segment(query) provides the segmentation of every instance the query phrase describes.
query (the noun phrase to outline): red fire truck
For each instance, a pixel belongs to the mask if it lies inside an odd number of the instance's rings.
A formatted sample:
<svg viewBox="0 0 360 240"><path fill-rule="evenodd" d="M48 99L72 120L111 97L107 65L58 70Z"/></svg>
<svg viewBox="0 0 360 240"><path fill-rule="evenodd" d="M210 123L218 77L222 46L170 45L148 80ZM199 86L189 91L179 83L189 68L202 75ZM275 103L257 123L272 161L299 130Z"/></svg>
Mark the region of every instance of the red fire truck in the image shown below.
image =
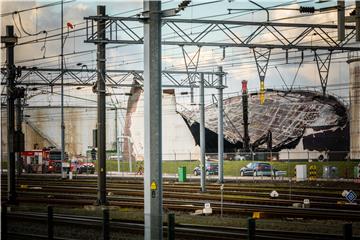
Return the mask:
<svg viewBox="0 0 360 240"><path fill-rule="evenodd" d="M24 170L28 173L61 173L61 167L63 167L64 171L68 172L69 170L80 174L83 173L89 173L93 174L95 171L95 164L90 162L86 162L75 160L73 160L71 164L68 160L68 156L65 152L65 161L61 162L61 150L57 149L51 149L45 148L41 150L37 150L25 151L21 153L22 161L22 166Z"/></svg>
<svg viewBox="0 0 360 240"><path fill-rule="evenodd" d="M57 172L57 173L61 172L61 168L62 164L61 159L61 150L45 148L41 150L37 150L25 151L21 153L22 161L22 165L26 172L31 173L50 173ZM65 158L64 164L68 164L67 161L68 157L66 153ZM69 168L69 166L66 167Z"/></svg>

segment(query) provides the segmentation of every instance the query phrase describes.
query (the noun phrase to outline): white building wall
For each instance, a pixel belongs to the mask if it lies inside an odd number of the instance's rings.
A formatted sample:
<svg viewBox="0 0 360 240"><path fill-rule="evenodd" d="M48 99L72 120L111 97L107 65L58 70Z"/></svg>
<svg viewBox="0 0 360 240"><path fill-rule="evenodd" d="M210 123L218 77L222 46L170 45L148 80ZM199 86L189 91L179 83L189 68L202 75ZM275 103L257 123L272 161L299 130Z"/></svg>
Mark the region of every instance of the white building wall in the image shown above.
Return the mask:
<svg viewBox="0 0 360 240"><path fill-rule="evenodd" d="M191 160L198 159L199 155L199 147L195 146L195 142L189 129L182 117L176 112L176 99L174 94L164 93L162 99L162 142L163 160ZM131 125L130 129L133 143L133 150L136 156L137 160L142 160L144 152L144 118L143 114L144 110L144 97L142 93L138 102L136 111L132 113Z"/></svg>

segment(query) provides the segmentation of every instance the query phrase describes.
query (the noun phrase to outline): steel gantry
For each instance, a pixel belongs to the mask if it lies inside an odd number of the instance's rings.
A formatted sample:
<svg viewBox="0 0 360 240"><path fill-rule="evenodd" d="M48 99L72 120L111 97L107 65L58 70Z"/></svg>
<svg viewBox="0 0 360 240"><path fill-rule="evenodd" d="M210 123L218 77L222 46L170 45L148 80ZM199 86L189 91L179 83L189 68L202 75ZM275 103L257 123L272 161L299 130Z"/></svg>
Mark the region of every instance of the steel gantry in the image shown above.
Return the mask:
<svg viewBox="0 0 360 240"><path fill-rule="evenodd" d="M187 46L185 45L197 46L230 47L263 48L272 49L276 48L281 49L314 50L358 51L360 47L346 46L355 35L355 26L345 26L346 33L343 41L337 41L336 36L328 33L334 32L338 25L323 24L288 23L270 22L234 21L212 20L172 19L162 19L162 31L171 36L171 41L166 39L162 39L162 44L166 45ZM131 18L121 17L114 17L106 16L104 17L96 16L85 17L87 27L86 36L86 42L92 43L101 42L121 44L144 44L143 36L134 32L132 28L134 22L142 22L144 18L136 17ZM105 40L97 40L98 31L94 31L95 21L99 19L103 19L107 21L106 28L107 36ZM198 32L187 33L184 24L193 24L192 29L196 28L196 24L202 27ZM264 34L269 34L271 37L264 42L260 37ZM252 32L244 31L244 27L257 27ZM318 36L317 43L313 44L310 40L314 35ZM115 34L122 31L122 34Z"/></svg>
<svg viewBox="0 0 360 240"><path fill-rule="evenodd" d="M144 44L145 54L144 59L145 73L145 122L147 122L145 136L145 179L144 183L145 197L145 238L150 239L155 236L160 239L162 238L162 226L160 222L162 212L159 206L162 202L161 181L161 144L161 110L160 106L161 102L159 88L159 82L161 67L161 45L174 45L182 47L186 70L192 69L196 72L198 68L198 62L201 47L219 47L223 49L223 59L225 55L225 50L229 47L244 47L253 49L256 64L260 80L260 90L264 89L264 82L271 51L275 49L285 50L288 59L288 50L293 49L299 51L311 51L315 54L319 51L339 52L350 51L359 51L360 47L346 45L355 37L355 26L344 26L345 34L338 41L337 36L337 25L321 24L310 24L265 22L206 20L174 19L164 18L170 16L165 14L165 11L161 11L161 3L153 1L144 1L144 12L136 17L123 17L95 16L85 17L86 23L86 38L85 42L98 44L102 43L111 44ZM184 50L184 46L197 46L198 50L192 57ZM95 30L95 23L101 20L106 21L105 28L100 32ZM323 89L326 89L328 73L321 80ZM191 89L195 82L189 74L188 81ZM325 68L318 64L319 73L330 68ZM222 111L219 106L219 123L222 119ZM186 24L191 24L190 33L186 27ZM105 34L106 38L98 38L100 34ZM260 53L259 49L264 49L265 53ZM220 150L218 158L222 158ZM170 37L165 37L161 35L166 34ZM266 34L267 39L261 38ZM219 88L219 97L222 90Z"/></svg>
<svg viewBox="0 0 360 240"><path fill-rule="evenodd" d="M356 26L344 26L340 38L338 38L338 25L328 24L283 23L277 22L228 21L218 20L167 19L162 18L162 32L169 36L162 39L163 45L189 46L193 46L202 47L221 47L225 53L225 48L232 47L242 47L254 49L268 49L270 59L270 49L276 49L285 50L287 59L290 49L301 51L312 51L316 60L318 55L319 51L326 51L330 53L349 51L359 51L360 47L348 45L356 37ZM86 42L90 42L95 43L99 41L97 37L98 32L94 30L95 21L101 18L106 20L106 26L107 36L105 40L106 43L127 44L143 44L144 40L143 36L141 32L137 32L133 29L142 29L143 17L107 17L92 16L85 18L86 22ZM322 67L318 64L318 69L324 94L327 86L327 78L329 69ZM266 67L263 72L258 71L260 79L260 87L265 83L261 76L265 76L266 72ZM258 60L254 62L259 70ZM192 28L186 28L187 24L191 24ZM193 82L190 77L188 82ZM265 41L262 37L266 35ZM187 67L189 63L184 63ZM324 70L328 71L324 74Z"/></svg>
<svg viewBox="0 0 360 240"><path fill-rule="evenodd" d="M256 50L254 47L253 52L254 56L260 81L260 104L263 104L265 100L265 83L264 83L270 57L271 53L271 49L260 49L263 51Z"/></svg>
<svg viewBox="0 0 360 240"><path fill-rule="evenodd" d="M190 87L190 92L191 102L193 105L194 101L194 86L198 78L197 74L192 73L191 71L195 72L196 73L198 69L198 66L200 57L201 47L197 47L197 51L191 56L184 46L181 46L182 51L184 60L185 66L188 76L188 79L187 77Z"/></svg>
<svg viewBox="0 0 360 240"><path fill-rule="evenodd" d="M16 95L15 79L17 75L17 70L14 64L14 48L17 38L14 34L14 30L13 26L6 26L6 36L1 36L1 43L5 43L6 50L6 78L7 92L6 96L7 104L7 156L7 196L7 201L11 204L15 204L17 200L16 186L15 171L15 154L17 146L18 146L15 135L15 103Z"/></svg>
<svg viewBox="0 0 360 240"><path fill-rule="evenodd" d="M61 74L65 77L64 86L92 86L96 82L97 70L84 68L74 69L64 69L62 74L61 69L51 68L24 67L21 69L22 75L15 80L15 85L32 86L60 86ZM162 87L183 88L191 87L195 88L199 86L189 83L189 77L191 74L191 82L198 78L202 72L205 76L205 87L210 88L217 88L217 77L216 79L217 72L207 71L175 71L165 70L161 72L162 74ZM107 69L105 74L106 82L106 86L113 87L131 87L135 85L127 82L135 79L143 85L143 70L111 70ZM6 68L1 69L2 78L1 85L6 84Z"/></svg>
<svg viewBox="0 0 360 240"><path fill-rule="evenodd" d="M143 14L146 19L144 23L144 124L145 122L144 133L144 239L147 240L157 239L161 240L163 237L163 205L162 162L162 103L161 80L162 61L161 60L162 53L161 46L161 19L162 15L161 10L161 1L143 1L143 7L144 11Z"/></svg>

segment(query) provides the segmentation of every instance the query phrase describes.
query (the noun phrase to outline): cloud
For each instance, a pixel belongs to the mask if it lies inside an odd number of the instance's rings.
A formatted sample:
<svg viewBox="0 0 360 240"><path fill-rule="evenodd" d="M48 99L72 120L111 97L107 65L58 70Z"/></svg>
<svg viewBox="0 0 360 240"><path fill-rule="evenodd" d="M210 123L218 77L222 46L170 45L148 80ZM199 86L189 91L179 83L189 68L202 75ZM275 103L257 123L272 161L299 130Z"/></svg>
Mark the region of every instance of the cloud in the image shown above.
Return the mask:
<svg viewBox="0 0 360 240"><path fill-rule="evenodd" d="M83 3L80 3L75 5L75 9L76 9L81 12L84 12L88 10L89 6Z"/></svg>

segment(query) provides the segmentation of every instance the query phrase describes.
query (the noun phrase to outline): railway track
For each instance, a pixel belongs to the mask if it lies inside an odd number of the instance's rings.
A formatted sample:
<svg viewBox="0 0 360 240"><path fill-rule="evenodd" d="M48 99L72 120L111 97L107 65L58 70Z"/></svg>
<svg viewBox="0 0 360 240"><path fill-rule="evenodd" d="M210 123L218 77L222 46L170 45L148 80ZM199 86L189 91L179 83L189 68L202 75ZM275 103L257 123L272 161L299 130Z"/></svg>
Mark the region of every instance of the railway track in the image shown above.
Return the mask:
<svg viewBox="0 0 360 240"><path fill-rule="evenodd" d="M275 206L252 204L223 204L221 208L221 203L213 202L211 204L214 214L220 214L222 208L223 214L234 215L251 216L253 212L262 212L266 217L285 218L323 219L330 219L354 221L360 221L360 212L351 210L334 210L315 208L300 208L279 206ZM19 202L24 203L37 203L57 205L67 205L76 206L93 205L96 201L96 196L86 196L86 200L84 196L81 198L76 199L60 198L48 198L48 199L40 197L19 197ZM204 202L200 201L170 200L164 199L163 203L163 207L169 210L185 212L195 212L195 211L203 208ZM143 198L109 198L108 201L110 206L116 206L126 208L143 208Z"/></svg>
<svg viewBox="0 0 360 240"><path fill-rule="evenodd" d="M339 188L319 188L302 186L292 189L291 200L287 194L289 190L284 186L279 185L277 188L280 196L285 195L280 199L270 199L268 194L274 187L259 186L259 190L255 185L249 186L245 186L238 184L226 184L223 193L223 204L221 204L221 197L219 189L219 184L208 184L206 193L200 193L195 183L187 183L181 184L169 182L165 182L163 194L164 196L164 208L180 211L189 212L197 210L202 208L205 202L210 202L215 214L220 213L222 207L223 214L231 214L250 215L254 212L261 212L273 217L292 217L326 219L343 219L355 221L360 220L360 205L353 205L337 204L342 199L336 196L341 194ZM61 181L55 178L31 178L20 178L18 182L18 198L19 202L70 205L80 206L87 205L92 205L96 200L96 184L95 179L81 178L81 179ZM143 208L143 183L138 180L128 180L126 181L117 179L108 181L107 189L110 195L108 197L109 203L114 206L124 207ZM292 207L293 203L302 203L304 198L310 199L311 203L311 208L298 208ZM5 196L4 191L2 196Z"/></svg>
<svg viewBox="0 0 360 240"><path fill-rule="evenodd" d="M261 200L265 204L271 204L274 202L281 205L288 205L292 202L301 202L305 199L309 199L315 207L321 207L346 208L349 206L337 204L345 200L341 195L343 189L338 188L320 187L309 187L299 186L291 188L287 186L278 185L274 186L259 186L253 184L249 186L236 184L225 184L223 194L227 201L234 202L251 203L255 199L259 204ZM53 178L51 179L19 179L19 187L24 186L31 188L41 187L45 190L56 192L62 191L71 193L75 191L91 193L95 191L97 184L94 179L80 179L69 181L61 181ZM220 193L220 188L219 184L208 184L206 194L199 195L199 187L194 183L190 184L186 183L179 184L175 183L165 182L163 188L165 197L172 198L175 193L186 198L191 198L191 196L186 196L195 194L199 197L204 196L209 200L218 200ZM107 183L107 191L115 195L121 195L142 196L143 187L143 183L139 181L128 181L122 182L112 180ZM278 200L269 199L269 193L275 188L279 194ZM20 189L20 191L28 191L25 189ZM77 190L71 190L75 188ZM356 191L358 189L352 189Z"/></svg>
<svg viewBox="0 0 360 240"><path fill-rule="evenodd" d="M247 228L240 228L216 226L209 226L186 224L175 224L175 234L178 239L218 239L222 240L243 239L247 237ZM304 232L270 230L256 229L256 239L267 240L286 240L290 239L313 240L332 240L343 239L343 235L329 234L320 234ZM100 229L102 223L102 219L98 217L78 216L59 214L54 214L54 221L57 225L61 224L62 225L82 227L97 227ZM112 233L123 231L123 232L142 233L144 229L144 225L143 222L137 221L124 221L111 218L109 222ZM47 217L46 213L16 212L12 212L7 215L9 220L20 221L34 221L45 222L47 221ZM9 236L18 239L24 239L28 238L37 239L47 239L47 236L38 235L38 234L10 232ZM166 225L164 225L164 233L167 234L168 229ZM359 240L360 238L354 235L353 240ZM66 238L54 238L57 239L68 239Z"/></svg>

